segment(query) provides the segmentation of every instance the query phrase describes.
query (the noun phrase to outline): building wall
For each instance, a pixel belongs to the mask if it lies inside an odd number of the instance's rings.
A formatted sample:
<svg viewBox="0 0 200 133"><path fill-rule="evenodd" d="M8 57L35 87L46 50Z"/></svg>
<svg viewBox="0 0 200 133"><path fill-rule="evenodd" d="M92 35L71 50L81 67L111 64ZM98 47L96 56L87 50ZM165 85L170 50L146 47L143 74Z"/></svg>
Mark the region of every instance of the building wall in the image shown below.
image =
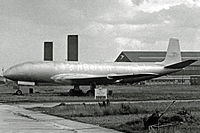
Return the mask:
<svg viewBox="0 0 200 133"><path fill-rule="evenodd" d="M168 75L170 76L165 76L149 80L145 81L145 84L148 85L152 85L159 84L157 85L168 84L182 84L189 85L191 84L190 80L190 76L184 75L176 76Z"/></svg>

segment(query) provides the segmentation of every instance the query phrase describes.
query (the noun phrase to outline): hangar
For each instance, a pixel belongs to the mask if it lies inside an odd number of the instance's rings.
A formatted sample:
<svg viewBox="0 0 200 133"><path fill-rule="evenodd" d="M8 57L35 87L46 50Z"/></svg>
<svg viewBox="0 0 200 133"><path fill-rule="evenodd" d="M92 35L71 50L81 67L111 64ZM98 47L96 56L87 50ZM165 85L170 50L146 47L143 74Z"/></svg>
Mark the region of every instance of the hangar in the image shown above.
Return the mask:
<svg viewBox="0 0 200 133"><path fill-rule="evenodd" d="M182 59L183 61L189 59L197 59L198 61L181 71L167 76L160 77L155 79L144 81L145 84L183 84L200 85L200 52L181 52ZM163 61L166 55L166 52L154 51L122 51L115 61L116 62L158 62Z"/></svg>

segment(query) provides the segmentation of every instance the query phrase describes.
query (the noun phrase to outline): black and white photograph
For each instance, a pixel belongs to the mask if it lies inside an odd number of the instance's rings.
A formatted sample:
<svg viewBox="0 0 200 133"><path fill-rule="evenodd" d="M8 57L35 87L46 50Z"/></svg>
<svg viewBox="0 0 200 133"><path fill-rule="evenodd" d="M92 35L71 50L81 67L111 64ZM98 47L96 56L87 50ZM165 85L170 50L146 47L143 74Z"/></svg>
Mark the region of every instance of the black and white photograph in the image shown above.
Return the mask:
<svg viewBox="0 0 200 133"><path fill-rule="evenodd" d="M200 0L0 0L0 133L98 133L196 133L200 132Z"/></svg>

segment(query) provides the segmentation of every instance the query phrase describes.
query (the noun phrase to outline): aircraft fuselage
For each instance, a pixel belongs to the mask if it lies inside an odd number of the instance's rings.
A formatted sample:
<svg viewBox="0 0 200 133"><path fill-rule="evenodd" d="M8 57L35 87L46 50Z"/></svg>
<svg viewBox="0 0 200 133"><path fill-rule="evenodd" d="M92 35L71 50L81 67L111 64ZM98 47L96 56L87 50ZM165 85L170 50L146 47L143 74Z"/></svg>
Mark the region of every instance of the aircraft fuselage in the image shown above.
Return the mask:
<svg viewBox="0 0 200 133"><path fill-rule="evenodd" d="M89 63L67 62L55 62L51 61L49 62L28 62L17 65L14 66L8 69L4 74L5 77L16 81L26 81L40 83L54 83L58 84L79 85L88 85L95 82L97 84L111 84L117 82L115 81L117 80L108 78L109 75L115 74L119 75L120 74L130 74L130 73L134 75L146 73L153 73L157 75L142 76L140 77L123 78L125 79L119 81L124 83L131 82L136 82L157 77L178 71L182 70L180 69L168 69L164 68L164 66L158 63L134 63L125 62L103 63ZM82 79L78 79L74 78L70 79L65 79L65 81L59 82L59 80L56 81L52 79L54 75L58 75L60 74L65 74L76 75L77 77L85 74L92 75L99 75L95 78L90 78L90 77Z"/></svg>

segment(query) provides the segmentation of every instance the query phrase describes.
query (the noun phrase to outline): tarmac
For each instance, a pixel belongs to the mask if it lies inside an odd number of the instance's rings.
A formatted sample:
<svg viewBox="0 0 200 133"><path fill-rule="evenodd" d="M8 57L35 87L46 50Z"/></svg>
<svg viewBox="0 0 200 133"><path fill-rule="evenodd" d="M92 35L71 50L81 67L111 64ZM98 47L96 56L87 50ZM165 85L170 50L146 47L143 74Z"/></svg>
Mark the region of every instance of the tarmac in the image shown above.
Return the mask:
<svg viewBox="0 0 200 133"><path fill-rule="evenodd" d="M23 108L26 106L20 106L15 104L11 105L0 103L0 133L42 133L46 132L51 133L121 133L119 132L114 130L101 127L97 125L93 125L74 121L58 117L40 113L41 112L30 111Z"/></svg>

